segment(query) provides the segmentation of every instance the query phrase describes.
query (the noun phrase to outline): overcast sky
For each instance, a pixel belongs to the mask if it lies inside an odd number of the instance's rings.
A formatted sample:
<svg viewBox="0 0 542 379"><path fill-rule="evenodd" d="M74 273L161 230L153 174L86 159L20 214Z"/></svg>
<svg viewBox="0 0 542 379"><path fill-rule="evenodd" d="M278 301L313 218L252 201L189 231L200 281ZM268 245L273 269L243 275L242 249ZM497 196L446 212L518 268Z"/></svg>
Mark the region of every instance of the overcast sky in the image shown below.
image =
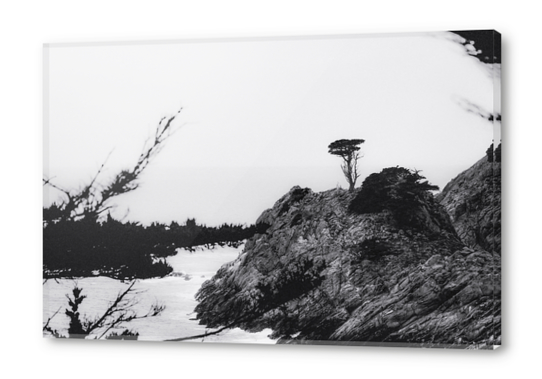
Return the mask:
<svg viewBox="0 0 542 379"><path fill-rule="evenodd" d="M46 114L44 175L66 189L76 188L87 183L112 150L103 179L104 183L121 169L132 167L142 149L142 145L160 119L183 109L177 120L181 127L140 178L141 187L134 192L118 198L114 216L144 223L177 221L183 222L189 217L212 226L224 222L251 223L294 185L309 187L316 191L348 186L340 168L340 158L328 154L327 147L335 139L365 138L358 187L366 176L383 168L397 165L422 171L429 181L442 189L447 182L482 157L493 138L493 126L483 119L465 111L457 102L465 99L489 111L494 109L494 86L487 70L448 38L448 33L428 33L315 38L267 39L97 45L53 45L46 48ZM52 190L43 198L46 205L58 198L60 194Z"/></svg>

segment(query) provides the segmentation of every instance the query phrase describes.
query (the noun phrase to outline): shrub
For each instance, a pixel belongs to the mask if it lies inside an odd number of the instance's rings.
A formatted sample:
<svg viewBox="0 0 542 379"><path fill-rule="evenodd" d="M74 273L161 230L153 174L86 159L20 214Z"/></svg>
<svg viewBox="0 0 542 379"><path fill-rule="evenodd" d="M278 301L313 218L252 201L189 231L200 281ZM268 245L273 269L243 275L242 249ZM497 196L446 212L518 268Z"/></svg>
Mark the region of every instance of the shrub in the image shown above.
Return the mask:
<svg viewBox="0 0 542 379"><path fill-rule="evenodd" d="M139 335L140 334L131 330L126 329L121 333L114 332L104 338L107 340L137 340Z"/></svg>
<svg viewBox="0 0 542 379"><path fill-rule="evenodd" d="M438 190L438 186L432 185L428 181L424 181L425 177L421 176L417 170L411 170L397 166L383 169L380 173L376 173L372 174L365 179L360 190L349 206L350 211L358 214L377 213L387 210L391 212L397 222L403 225L407 225L413 220L413 216L429 194L430 190Z"/></svg>
<svg viewBox="0 0 542 379"><path fill-rule="evenodd" d="M493 142L488 148L486 151L486 155L488 163L489 162L493 162L494 158L494 147Z"/></svg>

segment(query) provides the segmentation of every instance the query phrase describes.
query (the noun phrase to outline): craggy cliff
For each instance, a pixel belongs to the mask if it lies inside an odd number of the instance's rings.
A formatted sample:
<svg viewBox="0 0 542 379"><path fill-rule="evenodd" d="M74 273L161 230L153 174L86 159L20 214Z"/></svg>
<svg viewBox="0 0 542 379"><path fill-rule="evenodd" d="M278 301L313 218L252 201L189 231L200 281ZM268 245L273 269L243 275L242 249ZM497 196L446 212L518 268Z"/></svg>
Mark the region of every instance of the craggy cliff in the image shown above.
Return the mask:
<svg viewBox="0 0 542 379"><path fill-rule="evenodd" d="M198 305L196 309L200 322L211 328L237 326L254 332L270 327L279 343L332 343L454 347L461 348L490 348L500 344L500 256L482 244L463 243L461 230L457 235L446 209L457 223L463 202L452 188L459 188L457 183L446 186L448 195L440 196L443 208L429 192L416 199L412 225L405 225L397 221L389 210L359 214L348 209L356 194L339 189L318 193L297 187L293 188L260 216L258 223L270 225L264 234L257 234L248 241L238 259L222 267L212 279L204 283L197 295ZM455 181L479 180L477 175L465 173ZM471 170L480 170L480 161ZM457 195L450 200L452 192Z"/></svg>
<svg viewBox="0 0 542 379"><path fill-rule="evenodd" d="M501 161L489 162L485 156L469 169L463 172L446 185L437 198L450 215L454 227L462 241L468 246L481 248L486 250L500 253L501 245Z"/></svg>

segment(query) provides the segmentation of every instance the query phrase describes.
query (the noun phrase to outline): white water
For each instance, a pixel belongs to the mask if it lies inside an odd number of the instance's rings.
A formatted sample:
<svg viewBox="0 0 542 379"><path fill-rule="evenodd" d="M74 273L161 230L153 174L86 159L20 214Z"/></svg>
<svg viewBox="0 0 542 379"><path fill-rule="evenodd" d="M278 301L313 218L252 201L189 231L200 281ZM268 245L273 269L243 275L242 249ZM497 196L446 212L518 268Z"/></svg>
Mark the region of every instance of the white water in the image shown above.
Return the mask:
<svg viewBox="0 0 542 379"><path fill-rule="evenodd" d="M222 265L237 258L240 249L224 247L211 250L203 250L192 253L182 250L176 255L166 259L177 274L182 272L183 276L172 276L159 279L151 279L139 280L133 288L139 292L136 296L139 302L133 308L140 314L145 314L154 303L166 305L166 309L158 316L133 321L124 325L139 333L139 340L158 341L197 335L212 331L199 324L193 311L197 303L193 298L203 282L211 278ZM48 280L44 285L44 323L59 309L61 309L48 325L67 336L68 317L63 313L68 306L66 295L71 295L74 284L83 289L82 295L87 295L79 308L81 314L91 319L103 314L109 303L115 299L118 294L126 289L129 284L105 277L94 277L75 280ZM276 343L267 337L271 331L267 330L257 333L248 333L237 328L224 331L219 334L190 341L209 342L255 343Z"/></svg>

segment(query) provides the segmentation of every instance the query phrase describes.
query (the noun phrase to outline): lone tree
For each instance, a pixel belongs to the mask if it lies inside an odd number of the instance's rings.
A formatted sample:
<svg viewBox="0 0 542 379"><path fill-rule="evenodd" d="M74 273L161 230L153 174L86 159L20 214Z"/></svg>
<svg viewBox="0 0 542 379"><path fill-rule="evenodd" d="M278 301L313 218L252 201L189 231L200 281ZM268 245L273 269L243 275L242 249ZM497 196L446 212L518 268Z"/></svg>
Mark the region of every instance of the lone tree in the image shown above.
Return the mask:
<svg viewBox="0 0 542 379"><path fill-rule="evenodd" d="M357 162L360 157L360 145L366 141L362 139L353 139L349 140L345 139L341 139L333 142L328 146L330 154L339 156L343 159L343 163L341 166L343 172L349 184L349 191L353 193L356 181L359 177L357 166Z"/></svg>

